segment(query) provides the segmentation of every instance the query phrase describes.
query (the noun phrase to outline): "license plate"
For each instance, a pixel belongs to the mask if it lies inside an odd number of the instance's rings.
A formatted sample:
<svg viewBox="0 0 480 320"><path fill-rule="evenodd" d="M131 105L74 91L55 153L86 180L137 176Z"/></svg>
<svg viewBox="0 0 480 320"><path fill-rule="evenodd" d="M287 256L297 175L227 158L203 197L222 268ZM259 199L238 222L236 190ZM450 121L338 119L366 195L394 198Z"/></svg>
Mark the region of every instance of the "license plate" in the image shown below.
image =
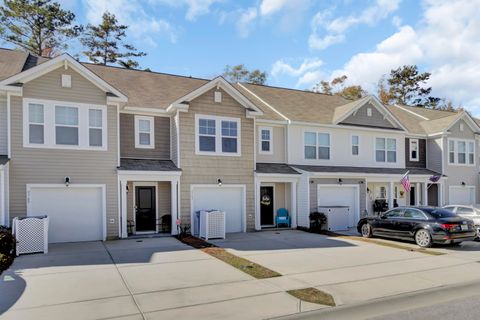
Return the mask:
<svg viewBox="0 0 480 320"><path fill-rule="evenodd" d="M463 231L467 231L468 229L468 225L461 225L461 230Z"/></svg>

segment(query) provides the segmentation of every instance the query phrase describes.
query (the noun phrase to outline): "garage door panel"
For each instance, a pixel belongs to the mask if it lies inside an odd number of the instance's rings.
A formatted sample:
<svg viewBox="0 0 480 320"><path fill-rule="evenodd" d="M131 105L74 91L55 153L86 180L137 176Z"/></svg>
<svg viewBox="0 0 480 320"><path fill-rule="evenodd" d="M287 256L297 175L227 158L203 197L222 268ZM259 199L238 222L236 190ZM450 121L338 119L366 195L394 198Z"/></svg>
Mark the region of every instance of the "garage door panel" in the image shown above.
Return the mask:
<svg viewBox="0 0 480 320"><path fill-rule="evenodd" d="M350 209L349 223L349 227L354 227L358 221L357 213L358 209L356 206L357 191L355 187L345 186L324 186L318 185L317 198L318 206L348 206Z"/></svg>
<svg viewBox="0 0 480 320"><path fill-rule="evenodd" d="M103 240L103 193L101 188L79 188L65 187L61 188L51 187L44 187L40 188L31 188L29 197L28 216L43 215L49 215L49 243Z"/></svg>
<svg viewBox="0 0 480 320"><path fill-rule="evenodd" d="M471 205L475 203L475 188L464 186L466 187L460 186L451 186L449 189L449 203L451 204L466 205Z"/></svg>
<svg viewBox="0 0 480 320"><path fill-rule="evenodd" d="M193 189L193 211L216 209L221 211L225 211L226 215L226 232L243 232L244 203L243 188L239 187L224 187L226 186L219 187L215 187L197 187Z"/></svg>

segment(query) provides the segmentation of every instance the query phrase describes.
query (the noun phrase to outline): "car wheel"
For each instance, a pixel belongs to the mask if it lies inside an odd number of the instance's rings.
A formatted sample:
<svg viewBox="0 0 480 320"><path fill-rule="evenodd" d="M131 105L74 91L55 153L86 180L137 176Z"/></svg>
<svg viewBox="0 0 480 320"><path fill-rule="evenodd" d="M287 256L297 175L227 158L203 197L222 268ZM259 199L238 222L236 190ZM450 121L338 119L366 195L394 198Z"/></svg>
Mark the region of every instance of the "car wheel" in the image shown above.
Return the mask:
<svg viewBox="0 0 480 320"><path fill-rule="evenodd" d="M430 231L428 231L424 229L419 229L415 234L415 241L418 246L425 248L431 247L432 245L432 238L429 232Z"/></svg>
<svg viewBox="0 0 480 320"><path fill-rule="evenodd" d="M362 237L367 238L371 238L373 234L372 233L372 229L370 224L368 223L364 223L361 227L361 233Z"/></svg>

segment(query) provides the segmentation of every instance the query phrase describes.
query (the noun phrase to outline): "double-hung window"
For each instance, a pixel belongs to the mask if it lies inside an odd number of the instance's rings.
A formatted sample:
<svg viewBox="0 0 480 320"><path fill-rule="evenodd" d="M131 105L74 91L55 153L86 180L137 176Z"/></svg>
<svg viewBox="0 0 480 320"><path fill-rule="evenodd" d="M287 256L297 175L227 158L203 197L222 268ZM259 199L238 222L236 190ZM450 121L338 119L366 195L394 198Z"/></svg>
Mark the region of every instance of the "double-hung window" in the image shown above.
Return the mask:
<svg viewBox="0 0 480 320"><path fill-rule="evenodd" d="M375 143L375 154L376 162L384 162L395 163L397 158L396 151L396 139L392 138L376 138Z"/></svg>
<svg viewBox="0 0 480 320"><path fill-rule="evenodd" d="M352 155L356 155L355 156L359 155L359 136L357 135L352 135L351 138L351 149Z"/></svg>
<svg viewBox="0 0 480 320"><path fill-rule="evenodd" d="M30 103L28 105L28 120L29 140L28 140L30 144L44 144L45 140L44 135L45 130L44 115L44 104Z"/></svg>
<svg viewBox="0 0 480 320"><path fill-rule="evenodd" d="M417 139L410 139L409 141L410 157L410 161L419 161L419 140Z"/></svg>
<svg viewBox="0 0 480 320"><path fill-rule="evenodd" d="M326 133L308 132L304 132L304 155L305 159L309 159L328 160L330 159L330 134Z"/></svg>
<svg viewBox="0 0 480 320"><path fill-rule="evenodd" d="M148 149L153 149L155 145L154 138L154 118L145 116L135 116L135 148Z"/></svg>
<svg viewBox="0 0 480 320"><path fill-rule="evenodd" d="M240 119L201 115L196 115L196 153L204 155L240 155Z"/></svg>
<svg viewBox="0 0 480 320"><path fill-rule="evenodd" d="M68 145L79 146L79 114L78 109L79 108L75 107L56 105L55 108L55 140L57 145Z"/></svg>
<svg viewBox="0 0 480 320"><path fill-rule="evenodd" d="M261 127L260 130L260 153L265 154L270 154L273 152L272 145L272 128L266 127Z"/></svg>
<svg viewBox="0 0 480 320"><path fill-rule="evenodd" d="M448 158L449 164L462 165L475 165L475 141L456 139L448 139Z"/></svg>
<svg viewBox="0 0 480 320"><path fill-rule="evenodd" d="M89 146L94 147L101 147L103 144L103 127L102 110L98 109L89 109Z"/></svg>

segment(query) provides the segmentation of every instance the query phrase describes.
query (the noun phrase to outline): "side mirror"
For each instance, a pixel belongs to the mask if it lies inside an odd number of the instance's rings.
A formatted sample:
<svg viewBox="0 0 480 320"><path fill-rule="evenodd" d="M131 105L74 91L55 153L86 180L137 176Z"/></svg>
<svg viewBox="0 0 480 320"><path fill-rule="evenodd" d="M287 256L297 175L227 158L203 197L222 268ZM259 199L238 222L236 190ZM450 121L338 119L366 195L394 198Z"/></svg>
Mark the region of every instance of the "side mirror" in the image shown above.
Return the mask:
<svg viewBox="0 0 480 320"><path fill-rule="evenodd" d="M384 214L383 214L381 215L380 216L381 219L385 219L388 217Z"/></svg>

